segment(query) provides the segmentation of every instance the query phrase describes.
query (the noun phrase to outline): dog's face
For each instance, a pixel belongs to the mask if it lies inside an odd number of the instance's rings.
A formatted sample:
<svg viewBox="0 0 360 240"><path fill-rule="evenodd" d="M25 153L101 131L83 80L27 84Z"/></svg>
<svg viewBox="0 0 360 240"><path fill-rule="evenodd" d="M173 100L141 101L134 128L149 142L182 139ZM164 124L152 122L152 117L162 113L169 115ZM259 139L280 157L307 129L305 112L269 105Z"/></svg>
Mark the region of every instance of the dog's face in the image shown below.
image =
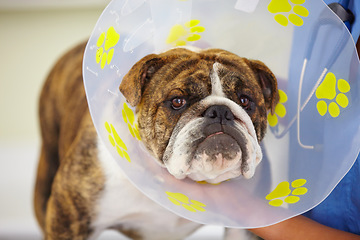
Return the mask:
<svg viewBox="0 0 360 240"><path fill-rule="evenodd" d="M273 111L278 100L277 82L273 74L262 62L245 59L224 50L216 49L193 51L183 48L176 48L160 54L152 54L145 57L135 64L124 78L120 86L120 90L131 105L136 107L140 135L148 149L169 172L178 179L188 177L194 180L216 183L242 175L246 178L252 177L256 166L261 161L262 155L259 143L264 136L267 124L266 114L269 109Z"/></svg>

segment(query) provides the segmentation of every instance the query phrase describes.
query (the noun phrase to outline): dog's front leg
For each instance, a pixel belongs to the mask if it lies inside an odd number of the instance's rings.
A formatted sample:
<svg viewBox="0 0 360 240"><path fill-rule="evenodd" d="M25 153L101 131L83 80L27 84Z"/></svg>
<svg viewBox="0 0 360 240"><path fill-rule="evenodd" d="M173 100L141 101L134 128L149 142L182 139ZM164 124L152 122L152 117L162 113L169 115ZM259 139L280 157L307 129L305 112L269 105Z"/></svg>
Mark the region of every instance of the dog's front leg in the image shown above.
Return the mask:
<svg viewBox="0 0 360 240"><path fill-rule="evenodd" d="M96 194L88 194L92 191L97 191L97 187L95 185L90 188L90 185L84 186L84 189L78 190L79 182L69 186L69 184L71 177L64 181L62 176L55 180L52 193L49 199L47 206L45 225L45 240L65 239L78 240L88 239L93 234L95 229L92 229L91 223L96 215L95 208ZM92 174L88 177L94 176Z"/></svg>
<svg viewBox="0 0 360 240"><path fill-rule="evenodd" d="M57 193L55 197L50 197L48 204L46 217L45 230L45 240L62 240L69 239L83 240L88 238L91 233L89 222L89 217L82 214L76 209L75 202L69 199L66 194L60 197Z"/></svg>
<svg viewBox="0 0 360 240"><path fill-rule="evenodd" d="M88 239L95 230L91 225L94 219L98 215L96 206L104 187L104 177L103 172L97 157L97 150L96 133L90 121L84 121L81 126L81 130L66 152L61 158L60 165L53 182L50 197L47 204L45 227L45 239L70 239L75 240Z"/></svg>

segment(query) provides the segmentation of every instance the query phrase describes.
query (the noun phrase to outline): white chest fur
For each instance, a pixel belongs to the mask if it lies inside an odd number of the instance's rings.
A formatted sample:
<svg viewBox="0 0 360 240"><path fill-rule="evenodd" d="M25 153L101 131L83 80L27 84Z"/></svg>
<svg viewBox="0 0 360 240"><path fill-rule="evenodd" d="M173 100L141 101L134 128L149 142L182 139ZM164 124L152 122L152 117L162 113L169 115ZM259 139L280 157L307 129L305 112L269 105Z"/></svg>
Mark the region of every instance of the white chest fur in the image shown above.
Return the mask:
<svg viewBox="0 0 360 240"><path fill-rule="evenodd" d="M157 204L143 194L131 184L119 166L112 157L100 139L98 139L98 158L103 168L104 174L106 179L103 193L97 205L97 218L93 221L92 226L95 231L91 239L96 239L101 232L108 228L121 226L122 229L133 230L145 237L145 239L181 239L189 235L201 225L181 218Z"/></svg>

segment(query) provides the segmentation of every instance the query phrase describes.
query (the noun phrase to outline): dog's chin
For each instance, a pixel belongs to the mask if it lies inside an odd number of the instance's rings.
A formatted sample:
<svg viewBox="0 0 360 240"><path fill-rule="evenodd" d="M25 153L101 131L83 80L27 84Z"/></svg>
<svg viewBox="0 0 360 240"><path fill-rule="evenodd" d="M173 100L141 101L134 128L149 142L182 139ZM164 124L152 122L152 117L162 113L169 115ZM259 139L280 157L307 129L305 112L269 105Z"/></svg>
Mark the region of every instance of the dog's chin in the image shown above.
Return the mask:
<svg viewBox="0 0 360 240"><path fill-rule="evenodd" d="M248 162L243 159L247 155L242 150L239 143L231 136L222 132L218 132L207 137L197 146L192 158L189 162L188 169L182 173L182 176L174 176L178 178L183 178L187 177L195 181L205 181L212 184L216 184L224 181L242 176L246 178L250 178L253 176L255 167L248 166Z"/></svg>

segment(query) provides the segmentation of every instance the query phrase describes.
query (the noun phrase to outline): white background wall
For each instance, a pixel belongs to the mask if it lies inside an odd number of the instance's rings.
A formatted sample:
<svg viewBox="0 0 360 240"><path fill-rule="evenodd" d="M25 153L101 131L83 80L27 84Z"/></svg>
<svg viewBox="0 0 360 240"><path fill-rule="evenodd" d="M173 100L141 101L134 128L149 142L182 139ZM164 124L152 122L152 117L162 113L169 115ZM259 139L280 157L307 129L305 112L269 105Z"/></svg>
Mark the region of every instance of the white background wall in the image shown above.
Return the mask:
<svg viewBox="0 0 360 240"><path fill-rule="evenodd" d="M36 169L37 159L39 152L39 131L37 111L38 96L43 82L51 67L64 52L81 41L86 40L89 36L99 16L109 0L0 0L0 239L40 239L40 234L34 217L32 205L32 195ZM190 239L219 239L222 232L220 227L208 227ZM111 236L105 234L101 239L107 239Z"/></svg>
<svg viewBox="0 0 360 240"><path fill-rule="evenodd" d="M40 239L38 228L33 216L32 195L39 149L39 130L37 112L37 106L38 96L43 82L51 67L59 56L74 45L88 38L102 10L106 5L103 0L95 4L85 5L81 6L78 0L71 1L78 2L77 6L67 6L66 1L60 5L52 5L48 4L61 1L48 1L47 5L31 0L22 1L18 0L0 0L0 7L0 239L21 239L18 234L22 234L25 239Z"/></svg>

